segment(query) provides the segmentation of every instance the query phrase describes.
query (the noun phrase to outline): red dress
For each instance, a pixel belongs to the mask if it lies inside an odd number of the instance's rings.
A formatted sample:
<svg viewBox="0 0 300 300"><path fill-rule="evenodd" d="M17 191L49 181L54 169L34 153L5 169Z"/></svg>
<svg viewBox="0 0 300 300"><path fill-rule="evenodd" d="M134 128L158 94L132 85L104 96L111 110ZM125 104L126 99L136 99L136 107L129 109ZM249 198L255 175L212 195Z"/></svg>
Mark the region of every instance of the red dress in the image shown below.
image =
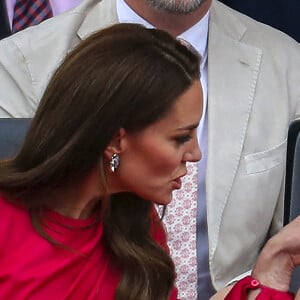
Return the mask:
<svg viewBox="0 0 300 300"><path fill-rule="evenodd" d="M70 299L75 300L90 300L94 299L109 300L114 299L114 293L121 276L121 271L112 264L101 239L103 228L102 224L96 223L94 218L83 220L77 220L63 216L54 212L47 213L47 233L55 240L78 251L73 251L55 246L36 232L32 225L28 212L22 208L7 202L0 196L0 291L1 299L18 300L24 299L37 300L51 300L55 299L62 300ZM152 229L154 239L165 247L165 235L163 229L156 227ZM172 293L171 300L177 299L177 292L175 288Z"/></svg>

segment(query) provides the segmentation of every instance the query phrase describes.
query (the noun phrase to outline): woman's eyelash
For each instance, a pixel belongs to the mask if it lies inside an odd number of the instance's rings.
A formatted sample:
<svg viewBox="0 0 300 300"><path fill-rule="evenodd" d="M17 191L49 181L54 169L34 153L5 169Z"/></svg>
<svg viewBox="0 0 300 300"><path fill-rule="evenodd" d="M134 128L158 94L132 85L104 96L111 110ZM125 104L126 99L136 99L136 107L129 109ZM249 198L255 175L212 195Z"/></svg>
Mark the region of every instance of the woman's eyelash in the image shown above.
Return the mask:
<svg viewBox="0 0 300 300"><path fill-rule="evenodd" d="M181 136L175 137L175 141L179 144L183 144L183 143L187 142L192 138L191 135L183 135L185 136Z"/></svg>

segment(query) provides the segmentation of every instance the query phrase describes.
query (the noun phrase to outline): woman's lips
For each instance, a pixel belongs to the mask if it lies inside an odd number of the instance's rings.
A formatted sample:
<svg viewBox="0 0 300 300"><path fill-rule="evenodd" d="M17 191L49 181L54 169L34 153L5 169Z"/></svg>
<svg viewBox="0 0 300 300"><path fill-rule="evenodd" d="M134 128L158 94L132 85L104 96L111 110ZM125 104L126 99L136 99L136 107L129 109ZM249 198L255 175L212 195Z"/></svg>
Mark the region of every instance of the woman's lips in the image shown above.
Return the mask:
<svg viewBox="0 0 300 300"><path fill-rule="evenodd" d="M173 185L173 188L176 189L180 189L182 185L182 182L181 177L179 177L177 178L172 181Z"/></svg>

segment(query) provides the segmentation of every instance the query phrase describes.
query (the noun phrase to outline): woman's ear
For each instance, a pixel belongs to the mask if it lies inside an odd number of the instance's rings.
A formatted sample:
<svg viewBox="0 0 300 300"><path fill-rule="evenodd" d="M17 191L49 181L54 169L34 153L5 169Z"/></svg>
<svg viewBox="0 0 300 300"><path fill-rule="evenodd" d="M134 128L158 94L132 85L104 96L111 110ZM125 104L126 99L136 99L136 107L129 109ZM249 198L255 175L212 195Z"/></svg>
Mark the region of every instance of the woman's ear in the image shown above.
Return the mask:
<svg viewBox="0 0 300 300"><path fill-rule="evenodd" d="M120 128L117 134L115 135L107 146L104 152L106 158L110 160L114 154L122 154L126 149L126 142L125 142L127 134L125 129L124 128Z"/></svg>

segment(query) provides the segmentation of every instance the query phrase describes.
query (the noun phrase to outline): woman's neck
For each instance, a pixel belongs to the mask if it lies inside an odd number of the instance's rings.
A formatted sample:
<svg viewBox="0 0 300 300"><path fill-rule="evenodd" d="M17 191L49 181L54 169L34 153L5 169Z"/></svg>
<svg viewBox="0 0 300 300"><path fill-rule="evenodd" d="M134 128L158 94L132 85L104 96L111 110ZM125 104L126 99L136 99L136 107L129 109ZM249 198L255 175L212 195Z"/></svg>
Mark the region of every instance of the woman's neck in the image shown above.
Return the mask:
<svg viewBox="0 0 300 300"><path fill-rule="evenodd" d="M70 186L64 190L60 191L56 194L54 202L53 209L59 213L65 216L76 219L86 219L93 215L95 208L99 202L101 198L100 183L100 173L98 168L93 169L84 179L77 182L76 181Z"/></svg>

